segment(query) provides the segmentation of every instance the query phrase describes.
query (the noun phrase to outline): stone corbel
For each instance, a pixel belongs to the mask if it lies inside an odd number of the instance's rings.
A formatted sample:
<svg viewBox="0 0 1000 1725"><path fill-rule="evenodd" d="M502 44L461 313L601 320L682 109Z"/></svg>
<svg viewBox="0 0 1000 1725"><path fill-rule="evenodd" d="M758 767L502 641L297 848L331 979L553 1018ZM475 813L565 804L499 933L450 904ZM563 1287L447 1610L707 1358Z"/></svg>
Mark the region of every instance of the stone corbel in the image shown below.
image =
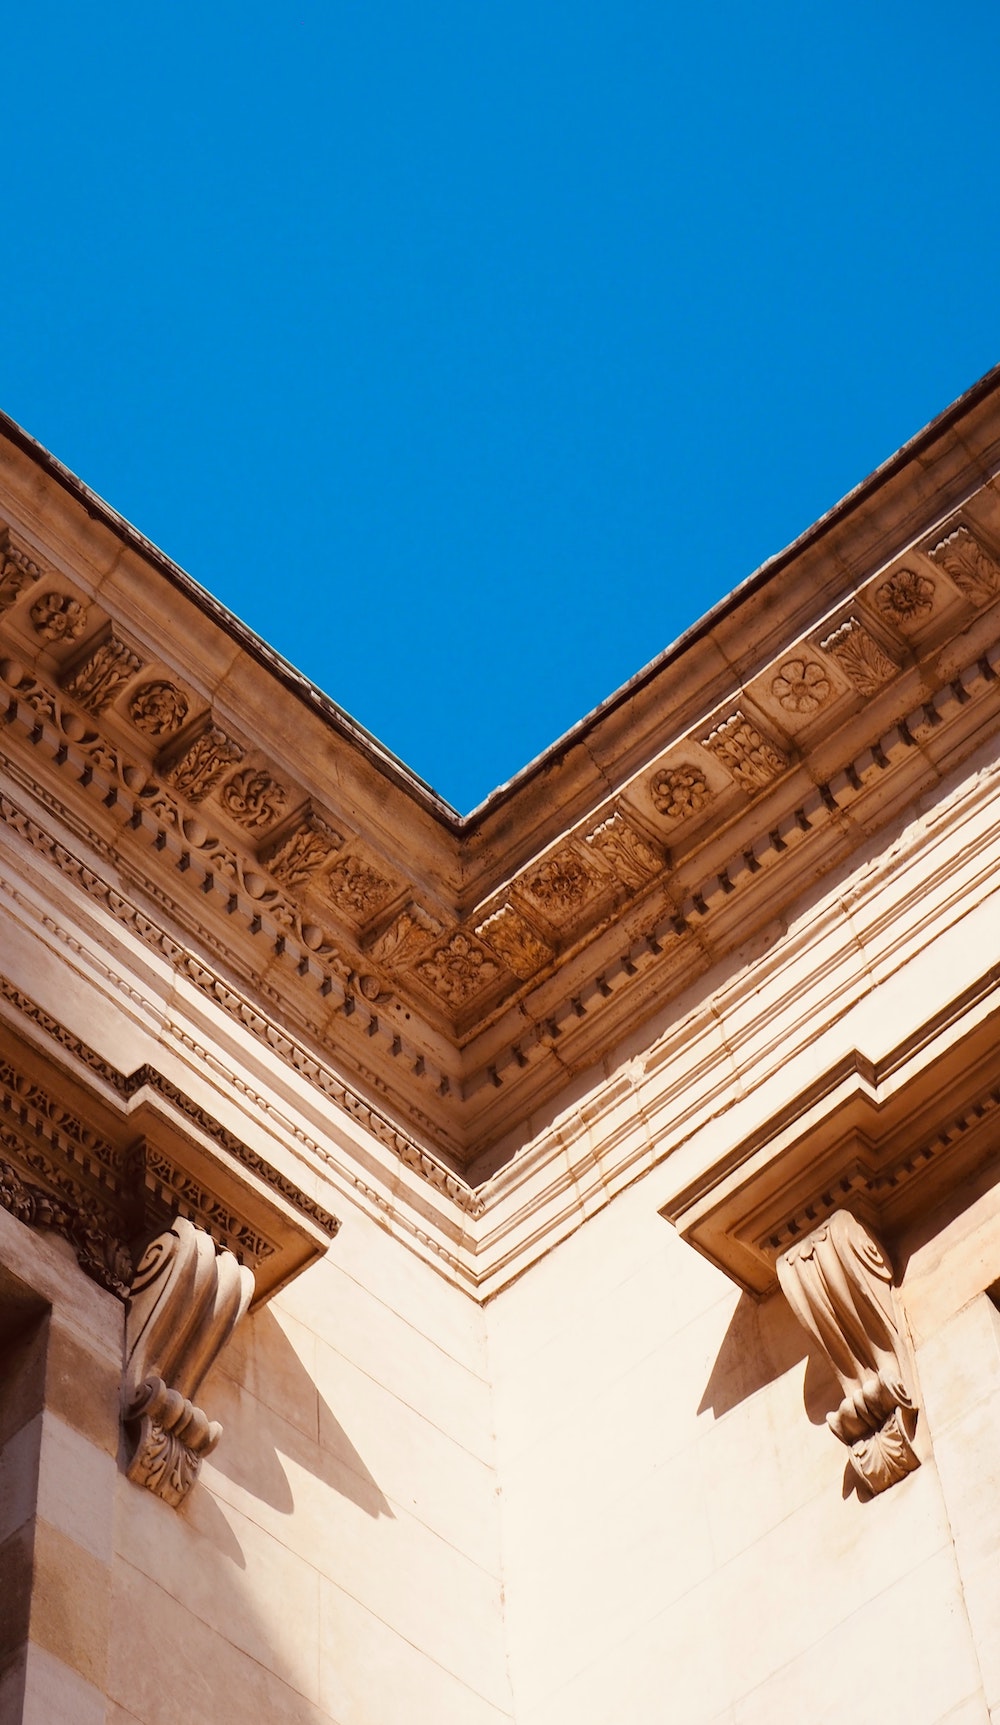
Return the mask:
<svg viewBox="0 0 1000 1725"><path fill-rule="evenodd" d="M202 1459L215 1448L223 1428L209 1419L193 1401L201 1382L248 1307L254 1291L254 1275L228 1250L219 1250L209 1234L180 1216L143 1251L131 1285L126 1322L123 1419L131 1453L126 1474L176 1508L184 1500L198 1476Z"/></svg>
<svg viewBox="0 0 1000 1725"><path fill-rule="evenodd" d="M849 1211L839 1210L778 1258L776 1267L780 1285L799 1321L820 1346L842 1385L843 1401L826 1419L831 1430L850 1450L853 1470L870 1493L880 1493L920 1465L912 1446L918 1411L908 1381L908 1352L896 1313L892 1265L876 1240Z"/></svg>

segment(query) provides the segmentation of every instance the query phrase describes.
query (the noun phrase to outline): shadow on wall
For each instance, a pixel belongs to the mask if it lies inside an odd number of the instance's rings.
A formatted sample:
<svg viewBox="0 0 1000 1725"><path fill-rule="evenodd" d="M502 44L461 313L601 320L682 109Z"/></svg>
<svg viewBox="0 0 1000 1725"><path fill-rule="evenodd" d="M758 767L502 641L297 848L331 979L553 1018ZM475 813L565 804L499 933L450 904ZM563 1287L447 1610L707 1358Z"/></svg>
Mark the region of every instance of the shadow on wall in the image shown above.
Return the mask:
<svg viewBox="0 0 1000 1725"><path fill-rule="evenodd" d="M291 1514L296 1506L281 1456L289 1459L371 1516L395 1518L392 1508L269 1308L264 1308L249 1317L233 1337L203 1393L205 1410L229 1428L211 1459L214 1467L232 1482L280 1513Z"/></svg>
<svg viewBox="0 0 1000 1725"><path fill-rule="evenodd" d="M761 1301L745 1292L740 1297L724 1337L699 1406L698 1413L711 1412L716 1420L785 1374L802 1360L807 1361L803 1397L806 1414L814 1426L825 1423L826 1415L839 1405L842 1393L829 1365L812 1343L779 1292Z"/></svg>

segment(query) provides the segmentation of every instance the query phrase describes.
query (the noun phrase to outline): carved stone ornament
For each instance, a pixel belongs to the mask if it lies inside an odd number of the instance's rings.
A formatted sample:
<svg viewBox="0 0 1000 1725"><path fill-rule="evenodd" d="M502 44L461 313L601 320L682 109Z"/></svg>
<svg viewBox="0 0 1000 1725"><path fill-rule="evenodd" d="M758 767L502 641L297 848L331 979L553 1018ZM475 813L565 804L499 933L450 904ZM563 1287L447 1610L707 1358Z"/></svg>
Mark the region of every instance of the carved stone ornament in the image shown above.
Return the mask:
<svg viewBox="0 0 1000 1725"><path fill-rule="evenodd" d="M663 860L617 811L587 836L586 842L602 859L629 889L638 890L662 870Z"/></svg>
<svg viewBox="0 0 1000 1725"><path fill-rule="evenodd" d="M902 569L877 588L875 596L876 605L887 619L902 626L917 623L933 609L936 589L934 581L927 576L909 569Z"/></svg>
<svg viewBox="0 0 1000 1725"><path fill-rule="evenodd" d="M522 882L523 890L557 921L577 915L606 883L606 878L591 870L577 852L569 847L563 847Z"/></svg>
<svg viewBox="0 0 1000 1725"><path fill-rule="evenodd" d="M872 696L897 673L899 667L882 646L856 618L850 617L821 643L822 650L833 658L857 691L866 696Z"/></svg>
<svg viewBox="0 0 1000 1725"><path fill-rule="evenodd" d="M143 660L133 651L111 630L104 638L86 653L85 657L70 670L63 680L63 686L69 694L90 712L97 715L105 711L113 702L131 677L143 668Z"/></svg>
<svg viewBox="0 0 1000 1725"><path fill-rule="evenodd" d="M394 889L389 881L359 857L347 857L335 865L323 883L324 889L333 903L352 918L363 920L372 915L392 896Z"/></svg>
<svg viewBox="0 0 1000 1725"><path fill-rule="evenodd" d="M309 811L299 823L283 836L270 844L261 859L274 877L286 888L292 889L306 885L316 873L344 843L343 836L313 811Z"/></svg>
<svg viewBox="0 0 1000 1725"><path fill-rule="evenodd" d="M658 813L671 820L681 820L700 811L709 800L710 792L706 777L699 769L689 766L661 769L649 782L650 797Z"/></svg>
<svg viewBox="0 0 1000 1725"><path fill-rule="evenodd" d="M189 704L185 695L173 684L165 680L157 680L141 685L132 695L128 703L129 714L133 723L141 732L156 738L168 735L180 729L187 716Z"/></svg>
<svg viewBox="0 0 1000 1725"><path fill-rule="evenodd" d="M41 570L38 565L10 541L8 533L0 530L0 613L9 610L26 590L40 578Z"/></svg>
<svg viewBox="0 0 1000 1725"><path fill-rule="evenodd" d="M254 1277L229 1251L218 1251L212 1237L181 1216L146 1247L133 1278L126 1321L123 1419L131 1453L126 1474L176 1508L184 1500L197 1478L203 1457L214 1449L223 1430L194 1403L198 1388L248 1306L254 1290Z"/></svg>
<svg viewBox="0 0 1000 1725"><path fill-rule="evenodd" d="M985 550L973 533L966 526L959 526L929 552L930 557L951 579L970 603L978 607L984 606L992 601L1000 590L1000 566Z"/></svg>
<svg viewBox="0 0 1000 1725"><path fill-rule="evenodd" d="M248 830L255 831L272 825L280 816L287 801L287 790L265 771L248 768L238 773L224 784L220 793L220 799L229 814Z"/></svg>
<svg viewBox="0 0 1000 1725"><path fill-rule="evenodd" d="M380 963L395 969L406 968L442 931L442 924L416 903L410 902L373 941L370 949L372 957Z"/></svg>
<svg viewBox="0 0 1000 1725"><path fill-rule="evenodd" d="M831 697L832 685L826 673L817 661L800 658L794 658L783 663L770 685L771 694L785 710L800 717L807 716L818 710Z"/></svg>
<svg viewBox="0 0 1000 1725"><path fill-rule="evenodd" d="M553 950L530 925L525 917L511 905L503 905L477 927L477 933L520 980L527 980L552 960Z"/></svg>
<svg viewBox="0 0 1000 1725"><path fill-rule="evenodd" d="M417 965L416 972L431 989L453 1007L459 1007L494 981L499 974L499 967L481 944L461 931L455 933L430 957Z"/></svg>
<svg viewBox="0 0 1000 1725"><path fill-rule="evenodd" d="M759 729L738 710L717 727L703 740L703 744L747 791L753 792L768 784L789 766L788 757L778 746L762 735Z"/></svg>
<svg viewBox="0 0 1000 1725"><path fill-rule="evenodd" d="M51 591L42 595L31 605L29 614L33 628L42 639L52 644L62 641L74 641L83 634L87 621L87 609L81 602L69 595Z"/></svg>
<svg viewBox="0 0 1000 1725"><path fill-rule="evenodd" d="M199 803L205 797L227 768L240 762L245 754L242 746L232 739L217 725L210 724L183 751L169 767L165 775L168 784L193 803Z"/></svg>
<svg viewBox="0 0 1000 1725"><path fill-rule="evenodd" d="M849 1211L838 1210L776 1261L779 1284L800 1322L821 1347L841 1385L844 1400L826 1419L831 1431L851 1450L851 1464L858 1478L872 1495L885 1490L920 1465L911 1443L917 1422L917 1408L907 1381L906 1352L895 1307L892 1265L876 1240Z"/></svg>

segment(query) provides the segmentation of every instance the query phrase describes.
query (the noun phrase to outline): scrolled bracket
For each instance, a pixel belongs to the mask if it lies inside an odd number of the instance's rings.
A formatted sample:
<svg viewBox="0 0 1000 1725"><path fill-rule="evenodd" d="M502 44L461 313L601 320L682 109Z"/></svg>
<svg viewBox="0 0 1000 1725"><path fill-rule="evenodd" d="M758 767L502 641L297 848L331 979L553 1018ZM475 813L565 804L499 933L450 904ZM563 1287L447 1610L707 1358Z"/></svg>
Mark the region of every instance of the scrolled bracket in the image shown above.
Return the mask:
<svg viewBox="0 0 1000 1725"><path fill-rule="evenodd" d="M179 1216L169 1230L151 1241L140 1258L130 1290L126 1327L122 1417L130 1452L126 1475L175 1507L183 1502L197 1479L202 1460L217 1445L223 1428L204 1414L194 1400L200 1384L246 1310L254 1291L254 1275L227 1250L218 1250L210 1235Z"/></svg>
<svg viewBox="0 0 1000 1725"><path fill-rule="evenodd" d="M853 1471L871 1494L881 1493L920 1465L912 1444L919 1412L909 1382L908 1352L896 1309L891 1262L878 1242L849 1211L840 1209L777 1259L778 1282L800 1322L820 1346L840 1382L844 1400L826 1419L831 1431L850 1449Z"/></svg>

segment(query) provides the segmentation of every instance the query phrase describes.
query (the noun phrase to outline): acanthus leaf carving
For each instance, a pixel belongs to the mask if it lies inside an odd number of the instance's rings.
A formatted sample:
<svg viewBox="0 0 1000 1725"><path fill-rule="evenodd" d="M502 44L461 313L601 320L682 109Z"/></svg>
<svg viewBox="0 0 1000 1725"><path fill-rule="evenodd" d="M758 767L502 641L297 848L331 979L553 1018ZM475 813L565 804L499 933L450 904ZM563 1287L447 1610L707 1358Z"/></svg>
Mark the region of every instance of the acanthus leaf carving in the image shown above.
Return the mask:
<svg viewBox="0 0 1000 1725"><path fill-rule="evenodd" d="M850 1449L852 1469L870 1493L880 1493L920 1465L912 1444L918 1408L909 1385L909 1361L895 1305L892 1265L881 1246L851 1212L840 1209L777 1259L778 1282L801 1324L818 1343L840 1382L844 1400L826 1419L831 1431Z"/></svg>
<svg viewBox="0 0 1000 1725"><path fill-rule="evenodd" d="M376 961L393 969L405 969L442 931L442 923L412 900L375 939L370 946L371 955Z"/></svg>
<svg viewBox="0 0 1000 1725"><path fill-rule="evenodd" d="M764 734L738 709L719 725L703 740L703 744L731 774L744 789L752 793L768 784L788 767L788 755Z"/></svg>
<svg viewBox="0 0 1000 1725"><path fill-rule="evenodd" d="M586 843L612 870L629 890L638 890L662 870L663 860L624 818L617 810L586 837Z"/></svg>
<svg viewBox="0 0 1000 1725"><path fill-rule="evenodd" d="M862 695L871 696L895 676L899 668L897 663L856 617L850 617L820 643L822 651L832 656L854 687Z"/></svg>
<svg viewBox="0 0 1000 1725"><path fill-rule="evenodd" d="M538 933L515 906L504 904L477 926L476 932L480 937L519 979L527 980L551 961L554 955L553 949Z"/></svg>
<svg viewBox="0 0 1000 1725"><path fill-rule="evenodd" d="M112 704L131 677L143 668L144 661L117 634L112 628L77 661L61 679L63 688L81 705L97 716Z"/></svg>
<svg viewBox="0 0 1000 1725"><path fill-rule="evenodd" d="M288 889L293 889L307 884L317 872L344 844L343 836L324 820L314 810L310 810L291 830L269 845L261 855L261 859L273 877Z"/></svg>
<svg viewBox="0 0 1000 1725"><path fill-rule="evenodd" d="M0 531L0 613L11 609L24 592L42 576L41 568L19 547L12 542L8 530L4 529Z"/></svg>
<svg viewBox="0 0 1000 1725"><path fill-rule="evenodd" d="M164 775L168 784L194 804L202 801L227 768L242 761L245 752L242 746L223 731L221 727L211 722L169 762Z"/></svg>
<svg viewBox="0 0 1000 1725"><path fill-rule="evenodd" d="M949 577L971 604L981 607L991 602L1000 590L1000 567L968 527L960 525L929 551L929 556Z"/></svg>
<svg viewBox="0 0 1000 1725"><path fill-rule="evenodd" d="M126 1471L131 1480L146 1487L175 1508L184 1500L197 1478L203 1458L215 1448L223 1430L194 1403L200 1384L248 1307L254 1291L254 1275L227 1250L218 1250L210 1235L179 1215L170 1228L147 1245L132 1280L126 1319L122 1414L131 1452Z"/></svg>

